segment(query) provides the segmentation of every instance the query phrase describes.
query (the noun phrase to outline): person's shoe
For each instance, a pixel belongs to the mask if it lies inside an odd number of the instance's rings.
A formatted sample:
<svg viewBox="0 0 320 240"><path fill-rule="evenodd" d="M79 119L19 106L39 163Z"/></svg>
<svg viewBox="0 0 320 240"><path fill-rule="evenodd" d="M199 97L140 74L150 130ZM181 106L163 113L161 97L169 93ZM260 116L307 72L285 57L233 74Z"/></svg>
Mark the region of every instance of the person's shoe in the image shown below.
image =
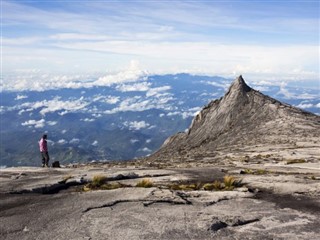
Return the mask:
<svg viewBox="0 0 320 240"><path fill-rule="evenodd" d="M47 169L49 167L47 163L45 166Z"/></svg>
<svg viewBox="0 0 320 240"><path fill-rule="evenodd" d="M42 167L45 167L45 164L42 164Z"/></svg>

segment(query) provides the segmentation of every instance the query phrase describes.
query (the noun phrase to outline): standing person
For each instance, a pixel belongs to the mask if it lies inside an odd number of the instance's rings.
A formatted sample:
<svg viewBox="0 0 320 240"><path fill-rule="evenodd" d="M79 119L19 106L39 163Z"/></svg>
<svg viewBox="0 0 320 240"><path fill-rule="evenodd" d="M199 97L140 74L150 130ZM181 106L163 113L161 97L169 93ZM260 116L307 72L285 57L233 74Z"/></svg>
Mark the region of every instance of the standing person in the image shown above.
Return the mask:
<svg viewBox="0 0 320 240"><path fill-rule="evenodd" d="M42 167L48 167L49 159L48 149L47 144L47 136L45 133L40 140L39 143L40 151L42 159Z"/></svg>

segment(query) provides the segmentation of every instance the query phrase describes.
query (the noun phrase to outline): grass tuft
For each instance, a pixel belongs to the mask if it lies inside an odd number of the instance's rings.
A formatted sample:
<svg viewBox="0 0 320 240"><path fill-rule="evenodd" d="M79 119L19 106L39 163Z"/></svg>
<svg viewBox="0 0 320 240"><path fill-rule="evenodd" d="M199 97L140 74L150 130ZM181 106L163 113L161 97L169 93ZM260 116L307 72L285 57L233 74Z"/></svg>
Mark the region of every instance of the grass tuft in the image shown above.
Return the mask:
<svg viewBox="0 0 320 240"><path fill-rule="evenodd" d="M214 191L219 191L223 189L224 187L222 183L220 181L216 180L212 183L207 183L203 185L203 189L209 191L216 190Z"/></svg>
<svg viewBox="0 0 320 240"><path fill-rule="evenodd" d="M306 163L306 160L304 159L293 159L291 160L287 160L287 162L285 163L289 164L304 163Z"/></svg>
<svg viewBox="0 0 320 240"><path fill-rule="evenodd" d="M234 177L229 175L225 175L227 176L224 176L223 183L224 183L225 189L232 190L234 189L235 181L236 181Z"/></svg>
<svg viewBox="0 0 320 240"><path fill-rule="evenodd" d="M267 174L272 172L264 169L254 169L256 170L250 169L243 169L245 170L241 170L240 174L249 174L258 175L262 175Z"/></svg>
<svg viewBox="0 0 320 240"><path fill-rule="evenodd" d="M91 184L92 187L97 187L97 188L101 186L105 183L107 178L105 177L107 176L101 175L97 175L93 176L93 178Z"/></svg>
<svg viewBox="0 0 320 240"><path fill-rule="evenodd" d="M135 187L139 187L148 188L153 187L153 184L152 180L148 179L143 179L135 185L137 186Z"/></svg>
<svg viewBox="0 0 320 240"><path fill-rule="evenodd" d="M173 184L168 187L172 190L191 191L196 190L201 190L203 187L204 186L203 183L199 182L195 183L183 184Z"/></svg>
<svg viewBox="0 0 320 240"><path fill-rule="evenodd" d="M228 175L224 176L224 182L223 180L224 188L223 190L233 190L235 188L240 187L244 184L242 184L242 180L240 179L241 180L236 180L233 176Z"/></svg>

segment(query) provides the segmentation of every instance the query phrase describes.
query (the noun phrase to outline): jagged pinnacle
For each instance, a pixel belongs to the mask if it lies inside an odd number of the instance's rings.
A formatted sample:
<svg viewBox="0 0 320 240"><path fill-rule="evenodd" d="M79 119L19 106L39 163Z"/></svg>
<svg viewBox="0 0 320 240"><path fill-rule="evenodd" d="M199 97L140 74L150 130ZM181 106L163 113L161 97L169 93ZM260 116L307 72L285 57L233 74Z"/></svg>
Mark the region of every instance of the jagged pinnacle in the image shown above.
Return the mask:
<svg viewBox="0 0 320 240"><path fill-rule="evenodd" d="M247 85L242 76L241 74L239 77L237 77L230 87L229 91L239 91L243 92L241 91L247 92L251 90L251 88Z"/></svg>

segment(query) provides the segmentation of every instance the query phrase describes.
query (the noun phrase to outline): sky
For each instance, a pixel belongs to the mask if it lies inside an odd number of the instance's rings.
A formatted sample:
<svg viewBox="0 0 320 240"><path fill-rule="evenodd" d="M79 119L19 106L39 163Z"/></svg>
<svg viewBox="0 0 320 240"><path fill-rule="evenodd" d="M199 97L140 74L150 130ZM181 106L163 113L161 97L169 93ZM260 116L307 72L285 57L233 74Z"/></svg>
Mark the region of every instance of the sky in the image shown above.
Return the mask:
<svg viewBox="0 0 320 240"><path fill-rule="evenodd" d="M149 74L184 73L212 75L231 77L241 74L245 77L271 81L313 81L319 85L319 68L320 8L318 0L306 0L248 1L236 0L214 1L134 0L130 1L100 0L28 0L1 0L1 90L24 90L32 83L36 89L38 82L48 82L48 88L53 85L64 87L92 86L92 82L99 85L108 85L114 82L131 81Z"/></svg>

